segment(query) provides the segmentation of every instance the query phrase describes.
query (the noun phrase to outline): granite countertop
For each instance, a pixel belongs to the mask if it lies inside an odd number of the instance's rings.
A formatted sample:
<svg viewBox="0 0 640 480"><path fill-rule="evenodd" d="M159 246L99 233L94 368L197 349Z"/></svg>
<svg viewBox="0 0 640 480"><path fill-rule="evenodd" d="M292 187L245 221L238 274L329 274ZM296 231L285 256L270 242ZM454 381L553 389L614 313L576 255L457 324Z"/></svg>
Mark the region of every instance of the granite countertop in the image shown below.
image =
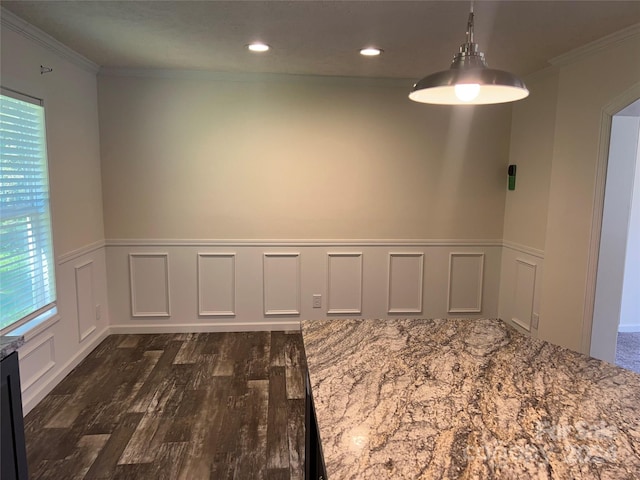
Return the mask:
<svg viewBox="0 0 640 480"><path fill-rule="evenodd" d="M9 355L17 350L25 343L23 336L8 336L0 336L0 360L4 359Z"/></svg>
<svg viewBox="0 0 640 480"><path fill-rule="evenodd" d="M303 321L302 330L326 471L328 480L351 479L623 479L640 478L640 375L609 364L523 335L496 319L451 319L337 320Z"/></svg>

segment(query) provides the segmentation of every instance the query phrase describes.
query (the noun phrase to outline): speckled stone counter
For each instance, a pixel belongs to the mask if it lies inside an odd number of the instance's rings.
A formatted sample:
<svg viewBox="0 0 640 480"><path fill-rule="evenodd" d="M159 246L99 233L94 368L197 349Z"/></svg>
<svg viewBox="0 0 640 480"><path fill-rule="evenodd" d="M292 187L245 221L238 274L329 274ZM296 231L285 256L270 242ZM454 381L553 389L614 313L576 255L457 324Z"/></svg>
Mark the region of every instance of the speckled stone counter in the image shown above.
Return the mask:
<svg viewBox="0 0 640 480"><path fill-rule="evenodd" d="M17 350L25 343L23 336L0 336L0 360L4 359L9 355Z"/></svg>
<svg viewBox="0 0 640 480"><path fill-rule="evenodd" d="M625 479L640 478L640 375L523 335L498 320L483 319L409 320L337 320L303 321L302 329L322 448L329 480L352 479Z"/></svg>

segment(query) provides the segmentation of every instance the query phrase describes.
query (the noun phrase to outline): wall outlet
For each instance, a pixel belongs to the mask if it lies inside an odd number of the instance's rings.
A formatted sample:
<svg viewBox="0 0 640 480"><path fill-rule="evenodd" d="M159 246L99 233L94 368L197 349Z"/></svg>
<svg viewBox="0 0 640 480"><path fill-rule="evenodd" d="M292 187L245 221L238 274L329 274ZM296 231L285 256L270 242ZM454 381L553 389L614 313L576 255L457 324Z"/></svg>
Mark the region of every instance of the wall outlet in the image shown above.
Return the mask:
<svg viewBox="0 0 640 480"><path fill-rule="evenodd" d="M99 304L97 304L95 308L95 314L96 320L100 320L101 318L101 305Z"/></svg>
<svg viewBox="0 0 640 480"><path fill-rule="evenodd" d="M539 314L535 313L532 314L532 319L531 324L532 328L538 329L539 323Z"/></svg>
<svg viewBox="0 0 640 480"><path fill-rule="evenodd" d="M319 294L314 294L312 304L313 308L321 308L322 306L322 296Z"/></svg>

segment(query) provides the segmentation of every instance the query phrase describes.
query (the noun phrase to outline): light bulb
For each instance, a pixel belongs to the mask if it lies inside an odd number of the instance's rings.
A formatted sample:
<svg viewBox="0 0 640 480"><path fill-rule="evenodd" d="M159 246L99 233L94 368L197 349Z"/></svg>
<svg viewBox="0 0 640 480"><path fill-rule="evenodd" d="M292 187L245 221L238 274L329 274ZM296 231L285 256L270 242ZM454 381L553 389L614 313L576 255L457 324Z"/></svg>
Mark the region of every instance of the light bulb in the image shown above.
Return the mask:
<svg viewBox="0 0 640 480"><path fill-rule="evenodd" d="M474 100L478 95L480 91L480 84L456 84L454 88L456 97L460 100L468 102Z"/></svg>

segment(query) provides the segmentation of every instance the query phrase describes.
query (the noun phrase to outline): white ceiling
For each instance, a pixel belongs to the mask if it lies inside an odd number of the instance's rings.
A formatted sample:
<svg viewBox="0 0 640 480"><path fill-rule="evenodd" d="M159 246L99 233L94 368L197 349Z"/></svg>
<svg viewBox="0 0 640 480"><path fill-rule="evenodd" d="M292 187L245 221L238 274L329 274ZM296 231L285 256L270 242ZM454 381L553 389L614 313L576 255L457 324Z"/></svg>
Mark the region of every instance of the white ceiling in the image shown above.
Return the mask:
<svg viewBox="0 0 640 480"><path fill-rule="evenodd" d="M367 77L416 78L447 68L459 45L464 39L469 3L464 1L88 1L1 1L2 6L103 67L213 70L220 72L259 72ZM476 38L491 67L525 75L545 67L550 59L584 44L640 22L640 0L628 1L475 1ZM272 51L261 55L249 53L243 46L258 39L272 45ZM357 53L360 47L375 45L385 49L380 58L364 58Z"/></svg>

